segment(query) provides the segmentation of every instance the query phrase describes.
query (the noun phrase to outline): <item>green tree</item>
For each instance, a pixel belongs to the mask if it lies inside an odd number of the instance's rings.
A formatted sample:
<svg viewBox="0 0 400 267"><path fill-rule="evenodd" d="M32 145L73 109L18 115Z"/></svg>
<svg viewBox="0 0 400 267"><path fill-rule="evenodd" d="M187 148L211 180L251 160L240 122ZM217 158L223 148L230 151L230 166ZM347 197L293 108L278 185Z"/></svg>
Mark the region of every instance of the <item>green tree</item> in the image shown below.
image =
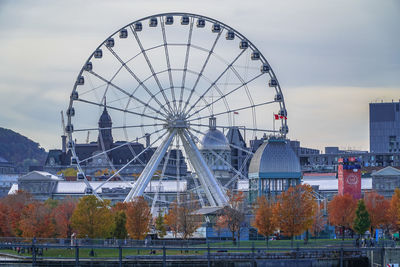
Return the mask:
<svg viewBox="0 0 400 267"><path fill-rule="evenodd" d="M126 215L124 211L116 211L114 217L114 221L115 227L113 232L113 236L118 239L124 239L127 237L126 220Z"/></svg>
<svg viewBox="0 0 400 267"><path fill-rule="evenodd" d="M166 235L166 229L164 221L164 216L159 212L155 222L155 228L157 232L159 237L162 238Z"/></svg>
<svg viewBox="0 0 400 267"><path fill-rule="evenodd" d="M110 200L104 200L102 201L98 199L93 195L89 195L81 198L78 203L72 215L71 224L73 228L77 233L78 237L82 238L86 237L93 238L105 238L110 237L114 228L114 221L111 210L109 208Z"/></svg>
<svg viewBox="0 0 400 267"><path fill-rule="evenodd" d="M354 221L354 225L353 227L356 232L361 235L363 234L370 228L371 224L370 218L369 214L367 210L363 199L360 199L358 202L356 211L356 215Z"/></svg>

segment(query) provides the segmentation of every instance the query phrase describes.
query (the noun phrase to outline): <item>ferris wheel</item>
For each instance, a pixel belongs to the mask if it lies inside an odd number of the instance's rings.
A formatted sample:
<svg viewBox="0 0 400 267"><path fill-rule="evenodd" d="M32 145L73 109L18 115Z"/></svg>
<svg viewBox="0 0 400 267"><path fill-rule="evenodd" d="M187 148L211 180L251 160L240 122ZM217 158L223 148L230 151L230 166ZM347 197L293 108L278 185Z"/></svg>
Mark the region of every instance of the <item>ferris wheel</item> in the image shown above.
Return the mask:
<svg viewBox="0 0 400 267"><path fill-rule="evenodd" d="M205 205L222 206L227 202L225 186L221 185L202 152L208 143L222 142L223 137L208 132L215 130L224 135L231 129L237 130L248 140L264 134L273 134L285 137L288 132L286 107L279 83L268 61L251 41L230 26L209 17L186 13L165 13L151 16L135 21L119 29L109 36L93 51L80 70L73 88L66 113L68 117L66 128L68 136L68 147L71 154L71 164L78 169L78 179L85 182L89 193L100 197L99 190L106 184L116 180L126 181L130 191L124 201L131 201L134 197L145 195L149 183L161 184L165 181L174 181L179 188L179 182L190 179L196 180L193 189L200 198L205 197ZM207 152L217 160L231 176L228 185L238 179L246 179L241 168L235 167L230 159L212 150ZM95 189L88 180L96 169L108 169L108 176ZM248 155L247 162L253 154L250 149L229 142L224 145ZM153 205L158 201L158 194L152 194ZM98 139L90 142L89 133Z"/></svg>

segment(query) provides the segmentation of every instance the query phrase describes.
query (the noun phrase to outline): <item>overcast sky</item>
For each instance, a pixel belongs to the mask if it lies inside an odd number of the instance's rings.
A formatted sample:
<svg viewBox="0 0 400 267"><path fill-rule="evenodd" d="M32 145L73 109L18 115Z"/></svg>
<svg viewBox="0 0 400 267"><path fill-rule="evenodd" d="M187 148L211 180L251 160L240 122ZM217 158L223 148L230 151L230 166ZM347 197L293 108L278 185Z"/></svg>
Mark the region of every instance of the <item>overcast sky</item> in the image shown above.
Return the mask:
<svg viewBox="0 0 400 267"><path fill-rule="evenodd" d="M30 1L0 0L0 127L12 129L40 143L46 150L59 147L61 130L59 110L66 110L73 84L82 65L90 54L108 35L132 21L157 13L181 11L200 14L217 19L235 28L255 44L268 60L275 72L282 88L288 112L289 138L300 140L303 146L322 149L326 146L337 146L344 148L369 149L368 117L368 102L400 100L400 2L396 0L352 0L322 1L318 0L294 1L214 1L169 1L163 0L149 1L66 1L42 0Z"/></svg>

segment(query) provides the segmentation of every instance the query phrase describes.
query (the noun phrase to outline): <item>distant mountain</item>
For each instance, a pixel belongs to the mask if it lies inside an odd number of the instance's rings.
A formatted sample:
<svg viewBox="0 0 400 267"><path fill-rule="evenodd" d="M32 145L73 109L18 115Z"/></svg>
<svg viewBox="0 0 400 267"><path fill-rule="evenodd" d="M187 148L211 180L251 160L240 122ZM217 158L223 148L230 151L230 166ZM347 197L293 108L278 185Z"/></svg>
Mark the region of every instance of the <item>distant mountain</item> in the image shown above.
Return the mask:
<svg viewBox="0 0 400 267"><path fill-rule="evenodd" d="M31 165L43 165L47 156L47 152L37 143L24 136L9 129L1 128L0 126L0 156L10 162L13 162L16 166L23 167L27 167Z"/></svg>

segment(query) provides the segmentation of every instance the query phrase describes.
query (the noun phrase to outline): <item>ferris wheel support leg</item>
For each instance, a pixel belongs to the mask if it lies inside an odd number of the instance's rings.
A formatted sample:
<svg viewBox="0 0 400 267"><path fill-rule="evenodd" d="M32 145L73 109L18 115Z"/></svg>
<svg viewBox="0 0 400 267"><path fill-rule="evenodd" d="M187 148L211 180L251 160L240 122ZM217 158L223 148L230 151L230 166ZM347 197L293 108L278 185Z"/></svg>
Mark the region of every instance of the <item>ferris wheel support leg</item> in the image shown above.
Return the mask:
<svg viewBox="0 0 400 267"><path fill-rule="evenodd" d="M200 152L187 131L188 130L183 130L181 134L180 133L182 140L189 146L188 150L185 146L185 151L190 155L189 159L192 163L198 174L199 178L202 178L206 183L208 185L212 195L216 201L217 206L223 206L227 205L228 201L227 196L225 192L218 183L215 178L202 156Z"/></svg>
<svg viewBox="0 0 400 267"><path fill-rule="evenodd" d="M172 130L156 150L152 156L148 163L144 169L133 187L125 198L124 202L129 202L136 197L141 196L143 193L154 174L172 141L176 133L176 130Z"/></svg>
<svg viewBox="0 0 400 267"><path fill-rule="evenodd" d="M210 191L210 187L209 185L204 178L204 177L197 171L201 169L201 166L199 166L197 161L191 160L195 157L192 152L191 150L191 146L190 145L184 137L180 134L182 140L183 146L187 154L189 162L196 172L197 176L206 195L208 201L211 206L217 206L215 201Z"/></svg>

